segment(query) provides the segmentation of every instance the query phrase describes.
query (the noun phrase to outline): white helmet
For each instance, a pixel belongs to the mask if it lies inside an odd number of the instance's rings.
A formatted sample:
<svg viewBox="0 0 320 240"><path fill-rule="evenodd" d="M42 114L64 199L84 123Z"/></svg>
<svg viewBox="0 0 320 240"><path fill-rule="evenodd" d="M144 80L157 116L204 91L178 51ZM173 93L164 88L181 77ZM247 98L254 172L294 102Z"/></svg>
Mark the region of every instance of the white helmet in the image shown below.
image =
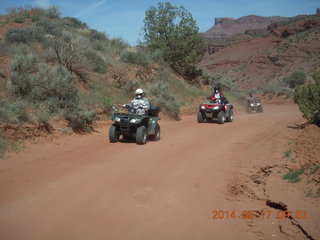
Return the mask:
<svg viewBox="0 0 320 240"><path fill-rule="evenodd" d="M140 98L139 99L143 97L144 93L144 92L141 88L137 88L139 89L136 89L135 94L136 94L136 98Z"/></svg>

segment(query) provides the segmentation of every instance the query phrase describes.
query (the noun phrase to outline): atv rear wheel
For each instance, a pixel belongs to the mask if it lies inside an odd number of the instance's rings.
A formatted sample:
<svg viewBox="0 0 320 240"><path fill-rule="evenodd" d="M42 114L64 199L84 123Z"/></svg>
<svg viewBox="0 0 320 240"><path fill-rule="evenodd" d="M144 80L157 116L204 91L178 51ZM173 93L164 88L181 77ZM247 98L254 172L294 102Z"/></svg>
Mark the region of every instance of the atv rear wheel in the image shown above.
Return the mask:
<svg viewBox="0 0 320 240"><path fill-rule="evenodd" d="M155 134L151 136L151 140L154 141L159 141L160 139L160 127L158 123L157 122L156 131L155 129Z"/></svg>
<svg viewBox="0 0 320 240"><path fill-rule="evenodd" d="M202 113L199 111L197 114L197 119L198 123L203 123L204 122L204 118Z"/></svg>
<svg viewBox="0 0 320 240"><path fill-rule="evenodd" d="M146 143L147 141L147 131L146 127L142 125L143 126L138 127L138 128L136 132L136 143L140 145L142 145Z"/></svg>
<svg viewBox="0 0 320 240"><path fill-rule="evenodd" d="M120 133L117 129L116 126L112 125L111 125L109 129L109 139L111 143L117 142L119 141Z"/></svg>
<svg viewBox="0 0 320 240"><path fill-rule="evenodd" d="M233 122L233 110L230 110L229 115L226 119L227 122Z"/></svg>
<svg viewBox="0 0 320 240"><path fill-rule="evenodd" d="M223 124L225 121L225 113L222 111L219 112L217 117L218 121L219 124Z"/></svg>

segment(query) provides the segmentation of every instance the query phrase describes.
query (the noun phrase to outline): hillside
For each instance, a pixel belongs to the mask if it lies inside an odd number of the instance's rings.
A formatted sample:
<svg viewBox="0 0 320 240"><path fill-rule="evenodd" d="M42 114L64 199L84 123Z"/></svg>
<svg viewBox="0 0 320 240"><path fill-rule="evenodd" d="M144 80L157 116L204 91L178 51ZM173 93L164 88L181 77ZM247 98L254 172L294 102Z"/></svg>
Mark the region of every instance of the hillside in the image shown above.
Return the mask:
<svg viewBox="0 0 320 240"><path fill-rule="evenodd" d="M274 23L268 26L267 29L253 30L246 30L245 33L234 35L228 38L219 38L211 39L209 43L209 50L201 62L201 66L211 72L233 79L243 90L257 88L267 91L283 91L278 94L287 94L292 95L292 90L284 83L284 78L288 77L295 71L303 72L307 77L307 81L311 79L312 72L315 67L319 66L320 48L320 15L302 17L300 20L289 23Z"/></svg>
<svg viewBox="0 0 320 240"><path fill-rule="evenodd" d="M73 131L80 133L92 131L95 120L106 120L110 117L112 104L124 104L133 98L135 89L139 87L143 88L152 104L161 107L162 114L177 120L181 111L187 111L196 107L196 99L205 94L205 88L200 89L187 83L184 78L173 71L157 56L143 48L134 48L130 46L120 38L109 38L106 33L100 32L90 28L83 22L73 17L61 17L58 8L51 7L47 9L35 8L28 8L10 9L8 14L0 17L0 131L0 156L3 148L11 148L10 141L16 142L21 140L34 138L45 135L54 135L58 133L69 133Z"/></svg>

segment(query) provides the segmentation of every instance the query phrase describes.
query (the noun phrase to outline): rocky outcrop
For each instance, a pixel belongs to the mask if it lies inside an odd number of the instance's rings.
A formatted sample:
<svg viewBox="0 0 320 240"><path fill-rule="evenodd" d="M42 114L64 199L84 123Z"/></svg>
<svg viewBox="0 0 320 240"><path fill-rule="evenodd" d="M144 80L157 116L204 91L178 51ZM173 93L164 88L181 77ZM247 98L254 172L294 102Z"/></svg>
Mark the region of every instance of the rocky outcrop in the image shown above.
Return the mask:
<svg viewBox="0 0 320 240"><path fill-rule="evenodd" d="M290 18L277 16L269 17L264 17L253 15L248 15L250 16L241 17L237 19L231 18L215 18L215 25L208 30L204 35L207 39L229 37L236 34L244 33L248 30L259 29L265 29L271 24L287 22L292 22L298 20L304 16L299 16Z"/></svg>

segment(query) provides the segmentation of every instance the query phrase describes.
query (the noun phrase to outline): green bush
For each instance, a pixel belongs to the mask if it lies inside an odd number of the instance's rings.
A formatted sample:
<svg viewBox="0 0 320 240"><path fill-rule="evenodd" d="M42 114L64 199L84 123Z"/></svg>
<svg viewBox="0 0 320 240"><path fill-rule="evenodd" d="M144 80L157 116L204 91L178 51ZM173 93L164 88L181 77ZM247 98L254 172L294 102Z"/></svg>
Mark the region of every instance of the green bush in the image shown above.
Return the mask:
<svg viewBox="0 0 320 240"><path fill-rule="evenodd" d="M67 23L70 27L79 29L84 28L88 28L87 24L76 18L72 17L66 17L63 19L67 20Z"/></svg>
<svg viewBox="0 0 320 240"><path fill-rule="evenodd" d="M20 101L18 101L11 103L4 99L0 99L0 122L11 123L16 124L21 122L25 122L29 121L29 116L27 112L27 110L24 104Z"/></svg>
<svg viewBox="0 0 320 240"><path fill-rule="evenodd" d="M24 55L18 54L12 64L11 68L12 72L11 76L12 90L15 95L27 98L35 103L41 102L46 104L51 112L55 112L59 109L68 109L76 107L78 104L78 90L76 85L75 76L59 65L52 67L43 63L39 64L35 56L31 54Z"/></svg>
<svg viewBox="0 0 320 240"><path fill-rule="evenodd" d="M292 183L300 182L302 180L299 177L300 175L304 173L305 169L303 168L297 170L296 171L290 172L289 172L283 176L283 179L287 180Z"/></svg>
<svg viewBox="0 0 320 240"><path fill-rule="evenodd" d="M173 94L169 89L167 83L163 82L152 83L150 90L151 96L152 94L151 101L152 103L157 106L161 107L162 111L166 112L167 114L175 119L179 119L180 109L180 105L176 100Z"/></svg>
<svg viewBox="0 0 320 240"><path fill-rule="evenodd" d="M11 66L11 80L13 88L13 93L19 96L23 97L29 94L31 91L34 85L35 79L34 72L35 74L38 70L38 61L36 57L32 54L31 55L30 53L25 55L19 54L16 55L14 60Z"/></svg>
<svg viewBox="0 0 320 240"><path fill-rule="evenodd" d="M96 30L92 29L90 31L90 38L93 40L106 40L106 41L108 40L107 36L104 32L100 32Z"/></svg>
<svg viewBox="0 0 320 240"><path fill-rule="evenodd" d="M202 80L202 84L207 85L214 87L214 86L218 86L226 91L227 90L235 89L235 86L234 79L230 78L231 77L226 77L218 73L213 73L209 72L206 70L202 70L202 74L201 76Z"/></svg>
<svg viewBox="0 0 320 240"><path fill-rule="evenodd" d="M29 42L28 41L29 32L28 29L24 28L20 28L16 29L9 29L6 34L6 41L13 43L16 42L25 43Z"/></svg>
<svg viewBox="0 0 320 240"><path fill-rule="evenodd" d="M40 103L40 104L36 106L36 110L35 114L37 118L37 122L40 123L47 123L49 121L51 114L51 113L46 103Z"/></svg>
<svg viewBox="0 0 320 240"><path fill-rule="evenodd" d="M306 73L302 71L294 71L289 77L285 77L283 80L283 82L289 86L291 88L295 88L296 86L303 85L305 83L306 79Z"/></svg>
<svg viewBox="0 0 320 240"><path fill-rule="evenodd" d="M84 54L86 57L89 65L92 71L103 74L106 73L106 65L107 65L105 61L103 60L101 56L96 53L95 51L91 50L87 50Z"/></svg>
<svg viewBox="0 0 320 240"><path fill-rule="evenodd" d="M74 131L79 133L84 132L91 132L93 129L92 125L95 120L97 119L97 115L96 111L92 110L85 110L80 108L76 108L65 113L65 119L68 121L69 125Z"/></svg>
<svg viewBox="0 0 320 240"><path fill-rule="evenodd" d="M125 52L121 57L121 61L127 63L135 65L137 65L141 66L145 68L148 68L150 64L150 60L147 58L146 54L145 54L141 52Z"/></svg>
<svg viewBox="0 0 320 240"><path fill-rule="evenodd" d="M46 33L44 28L40 26L30 26L32 27L25 28L13 29L9 29L7 33L6 34L6 41L10 42L11 43L27 43L27 44L33 41L36 41L43 42L44 38L44 37Z"/></svg>
<svg viewBox="0 0 320 240"><path fill-rule="evenodd" d="M131 95L140 85L140 84L137 80L133 79L130 79L118 78L113 82L113 86L116 88L120 89L126 93L124 94L129 94Z"/></svg>
<svg viewBox="0 0 320 240"><path fill-rule="evenodd" d="M319 71L315 71L313 77L315 81L315 82L307 84L308 85L297 87L295 90L295 94L294 98L296 104L297 103L301 112L303 113L303 117L307 119L310 122L316 124L320 127L320 73Z"/></svg>
<svg viewBox="0 0 320 240"><path fill-rule="evenodd" d="M52 67L46 64L40 64L39 67L39 71L36 76L34 80L33 88L29 94L30 98L35 102L46 102L51 112L55 112L59 109L70 109L75 108L78 104L78 90L76 84L75 77L69 72L60 66L59 65Z"/></svg>
<svg viewBox="0 0 320 240"><path fill-rule="evenodd" d="M45 9L44 8L45 15L49 18L59 18L61 13L60 12L59 8L57 7L59 6L51 6L49 7Z"/></svg>

